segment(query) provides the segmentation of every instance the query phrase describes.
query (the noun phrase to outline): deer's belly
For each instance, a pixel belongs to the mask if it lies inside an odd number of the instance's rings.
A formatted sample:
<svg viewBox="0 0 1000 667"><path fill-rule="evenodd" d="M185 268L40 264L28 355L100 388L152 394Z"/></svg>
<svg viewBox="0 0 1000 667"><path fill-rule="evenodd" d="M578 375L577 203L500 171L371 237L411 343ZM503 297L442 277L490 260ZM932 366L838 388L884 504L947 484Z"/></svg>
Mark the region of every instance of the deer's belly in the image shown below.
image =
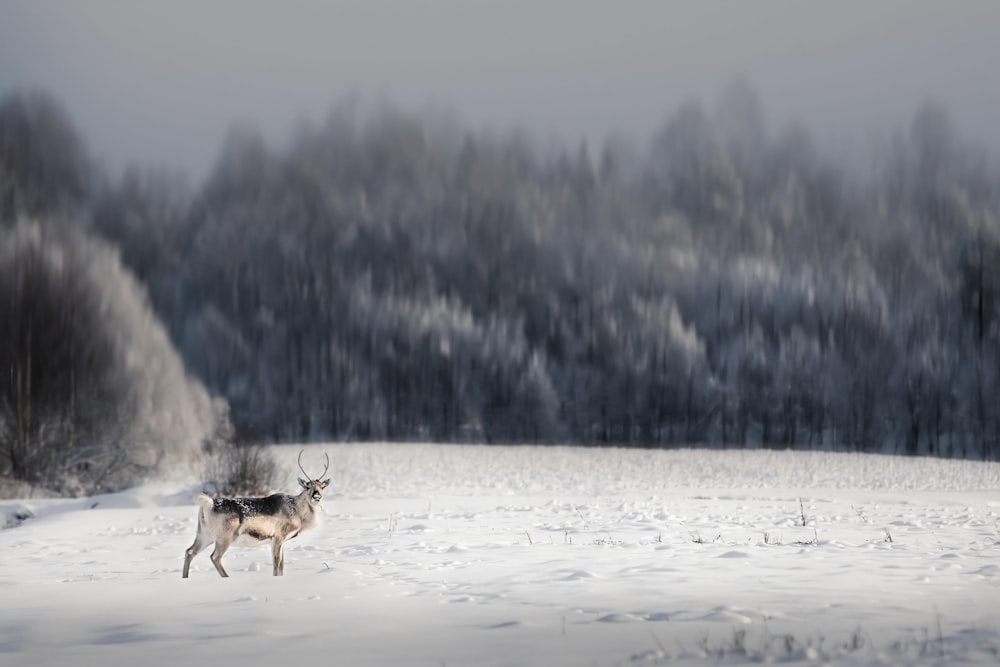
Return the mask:
<svg viewBox="0 0 1000 667"><path fill-rule="evenodd" d="M236 546L257 546L272 539L285 526L279 525L278 521L258 517L255 521L249 522L241 526L237 536L233 543Z"/></svg>
<svg viewBox="0 0 1000 667"><path fill-rule="evenodd" d="M252 547L267 543L272 539L273 535L260 533L253 531L248 531L237 536L233 543L233 546L242 547Z"/></svg>

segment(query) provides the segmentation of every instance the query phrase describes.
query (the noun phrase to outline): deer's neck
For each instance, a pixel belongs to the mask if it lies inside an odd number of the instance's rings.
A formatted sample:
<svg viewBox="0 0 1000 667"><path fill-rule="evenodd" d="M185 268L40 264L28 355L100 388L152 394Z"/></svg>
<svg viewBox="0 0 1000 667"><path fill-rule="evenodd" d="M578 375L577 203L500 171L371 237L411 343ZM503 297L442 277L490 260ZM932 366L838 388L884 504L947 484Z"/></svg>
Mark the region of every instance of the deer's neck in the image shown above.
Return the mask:
<svg viewBox="0 0 1000 667"><path fill-rule="evenodd" d="M308 496L308 489L294 498L295 511L302 525L302 529L311 528L316 524L318 516L319 506L310 503Z"/></svg>

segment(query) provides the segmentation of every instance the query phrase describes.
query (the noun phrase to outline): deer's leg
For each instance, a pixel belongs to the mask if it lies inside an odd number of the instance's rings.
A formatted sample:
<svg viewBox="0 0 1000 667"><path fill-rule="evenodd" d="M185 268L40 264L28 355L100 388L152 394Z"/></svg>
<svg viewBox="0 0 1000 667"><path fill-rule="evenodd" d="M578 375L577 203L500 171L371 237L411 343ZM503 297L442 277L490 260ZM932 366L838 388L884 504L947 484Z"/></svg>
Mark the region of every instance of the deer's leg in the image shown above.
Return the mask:
<svg viewBox="0 0 1000 667"><path fill-rule="evenodd" d="M273 576L283 576L284 560L284 541L275 536L272 541L273 563Z"/></svg>
<svg viewBox="0 0 1000 667"><path fill-rule="evenodd" d="M194 557L208 546L208 541L203 540L201 534L198 534L195 539L194 543L185 552L185 556L182 573L182 578L188 578L190 565Z"/></svg>
<svg viewBox="0 0 1000 667"><path fill-rule="evenodd" d="M215 549L210 557L213 564L222 577L228 577L229 575L222 566L221 559L225 552L231 544L231 540L222 539L216 541Z"/></svg>
<svg viewBox="0 0 1000 667"><path fill-rule="evenodd" d="M214 566L222 577L229 577L221 562L221 558L231 545L235 539L239 524L238 520L233 519L226 522L223 527L218 538L216 539L215 548L210 558Z"/></svg>

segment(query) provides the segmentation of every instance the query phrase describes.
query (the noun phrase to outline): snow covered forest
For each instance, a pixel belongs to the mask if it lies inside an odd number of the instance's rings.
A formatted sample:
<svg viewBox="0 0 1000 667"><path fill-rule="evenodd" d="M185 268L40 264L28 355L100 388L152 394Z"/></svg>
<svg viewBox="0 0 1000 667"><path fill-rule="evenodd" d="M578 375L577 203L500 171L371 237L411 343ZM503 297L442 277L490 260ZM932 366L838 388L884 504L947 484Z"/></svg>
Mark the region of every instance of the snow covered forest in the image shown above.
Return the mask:
<svg viewBox="0 0 1000 667"><path fill-rule="evenodd" d="M864 155L841 159L800 127L770 127L750 86L736 82L714 101L664 111L664 124L646 144L564 145L519 131L474 130L446 113L417 113L349 100L332 107L320 122L303 122L285 145L269 142L251 128L234 127L204 183L145 164L110 177L73 127L71 111L41 92L12 93L0 103L0 475L27 479L31 467L75 456L94 484L123 458L144 471L235 428L236 436L267 441L378 440L817 448L999 459L1000 451L1000 165L951 122L946 108L929 103L884 136L872 138Z"/></svg>

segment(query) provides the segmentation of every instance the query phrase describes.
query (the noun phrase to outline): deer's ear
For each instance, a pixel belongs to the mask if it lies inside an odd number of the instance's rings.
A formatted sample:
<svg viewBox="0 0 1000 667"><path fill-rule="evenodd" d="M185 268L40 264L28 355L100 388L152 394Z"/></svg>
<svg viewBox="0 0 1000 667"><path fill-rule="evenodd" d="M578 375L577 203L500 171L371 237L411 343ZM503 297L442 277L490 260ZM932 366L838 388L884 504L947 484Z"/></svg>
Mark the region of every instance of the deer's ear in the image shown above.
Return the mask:
<svg viewBox="0 0 1000 667"><path fill-rule="evenodd" d="M330 478L327 479L321 482L322 487L325 489L329 484L331 480Z"/></svg>
<svg viewBox="0 0 1000 667"><path fill-rule="evenodd" d="M298 483L304 488L308 488L308 482L302 478L298 478Z"/></svg>

